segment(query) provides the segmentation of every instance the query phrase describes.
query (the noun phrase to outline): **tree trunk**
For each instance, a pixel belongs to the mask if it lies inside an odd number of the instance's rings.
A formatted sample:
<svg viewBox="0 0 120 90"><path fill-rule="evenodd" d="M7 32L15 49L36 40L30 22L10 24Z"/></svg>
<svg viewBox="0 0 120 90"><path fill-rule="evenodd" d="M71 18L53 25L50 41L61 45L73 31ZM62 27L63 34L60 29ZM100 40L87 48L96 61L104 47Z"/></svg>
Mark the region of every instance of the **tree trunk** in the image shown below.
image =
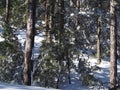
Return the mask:
<svg viewBox="0 0 120 90"><path fill-rule="evenodd" d="M60 28L59 26L60 30L60 40L59 41L61 45L61 43L63 38L61 37L63 37L64 29L65 20L64 19L65 10L64 5L64 0L61 0L59 1L60 5Z"/></svg>
<svg viewBox="0 0 120 90"><path fill-rule="evenodd" d="M49 37L49 31L50 27L49 29L50 16L50 0L46 0L45 3L45 10L46 8L45 16L45 20L46 32L46 42L47 42L51 41L49 39L50 35Z"/></svg>
<svg viewBox="0 0 120 90"><path fill-rule="evenodd" d="M54 17L55 9L55 4L56 0L51 0L50 3L50 19L49 24L50 32L49 30L50 38L50 42L52 42L52 32L54 29L54 19L55 15Z"/></svg>
<svg viewBox="0 0 120 90"><path fill-rule="evenodd" d="M35 15L36 11L35 13L36 9L35 10L36 6L35 8L36 2L36 0L28 0L28 12L27 21L27 25L26 40L25 54L24 63L24 74L23 72L24 77L23 75L24 83L26 85L31 85L31 61L32 53L32 49L34 46L34 41L33 43L34 39L35 25Z"/></svg>
<svg viewBox="0 0 120 90"><path fill-rule="evenodd" d="M58 88L60 80L62 69L62 60L64 60L64 56L62 52L60 51L62 48L62 44L63 46L62 41L62 37L64 36L62 36L64 32L64 0L58 0L58 4L60 5L60 9L58 13L59 13L59 22L60 22L58 27L59 29L58 38L59 36L58 41L58 49L57 47L58 51L59 52L61 53L58 53L59 57L58 55L59 69L58 78L57 85ZM60 56L60 54L61 54L61 55Z"/></svg>
<svg viewBox="0 0 120 90"><path fill-rule="evenodd" d="M112 89L115 88L116 88L117 80L116 81L117 73L117 30L116 26L117 28L116 21L116 17L115 4L115 0L110 0L110 90L114 90ZM114 89L115 90L117 89Z"/></svg>
<svg viewBox="0 0 120 90"><path fill-rule="evenodd" d="M76 2L76 11L77 9L76 21L75 26L76 24L76 31L79 24L79 14L78 14L80 10L80 1L78 0Z"/></svg>
<svg viewBox="0 0 120 90"><path fill-rule="evenodd" d="M76 2L76 9L78 9L79 11L80 7L80 1L78 0Z"/></svg>
<svg viewBox="0 0 120 90"><path fill-rule="evenodd" d="M5 23L8 24L9 24L9 17L10 13L9 15L10 11L9 13L10 9L10 0L6 0L6 12Z"/></svg>
<svg viewBox="0 0 120 90"><path fill-rule="evenodd" d="M102 24L102 2L100 0L98 3L98 12L99 10L98 15L99 15L98 18L98 24L97 22L98 25L97 30L98 28L97 33L98 36L97 41L97 63L100 64L101 62L101 44L100 40L101 42L100 38L101 39L100 35L101 37Z"/></svg>
<svg viewBox="0 0 120 90"><path fill-rule="evenodd" d="M101 62L101 44L100 40L101 32L101 17L99 15L98 20L98 27L97 36L98 34L97 43L97 63L100 64Z"/></svg>
<svg viewBox="0 0 120 90"><path fill-rule="evenodd" d="M5 22L3 26L4 28L3 37L6 38L4 39L8 41L12 39L13 38L13 34L10 28L10 9L11 5L9 4L11 4L11 0L6 0L6 4L5 17L4 22Z"/></svg>
<svg viewBox="0 0 120 90"><path fill-rule="evenodd" d="M68 74L68 78L69 84L71 84L71 80L70 73L70 64L69 51L69 47L66 51L66 53L67 65Z"/></svg>
<svg viewBox="0 0 120 90"><path fill-rule="evenodd" d="M70 0L70 7L72 7L74 5L72 0Z"/></svg>

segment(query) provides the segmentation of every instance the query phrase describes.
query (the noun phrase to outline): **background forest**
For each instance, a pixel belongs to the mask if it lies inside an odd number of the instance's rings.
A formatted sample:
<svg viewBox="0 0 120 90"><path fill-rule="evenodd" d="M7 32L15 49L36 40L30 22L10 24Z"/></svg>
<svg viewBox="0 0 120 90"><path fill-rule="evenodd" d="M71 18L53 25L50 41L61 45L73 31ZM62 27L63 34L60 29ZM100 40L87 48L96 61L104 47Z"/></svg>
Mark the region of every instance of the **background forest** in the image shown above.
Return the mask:
<svg viewBox="0 0 120 90"><path fill-rule="evenodd" d="M3 82L24 85L22 84L31 86L32 85L44 87L48 87L61 89L63 85L69 84L73 84L73 77L77 79L77 84L83 87L83 86L88 88L92 86L93 88L97 86L98 90L102 88L103 89L109 88L111 90L116 90L120 88L120 76L119 78L120 73L117 69L117 64L120 64L120 0L0 0L0 81ZM99 72L106 69L100 67L106 65L102 62L109 62L110 66L107 69L111 71L106 76L111 78L108 80L103 81L100 77L104 77L102 73L98 78L95 73L98 71ZM81 88L77 90L82 90ZM93 65L94 60L95 64Z"/></svg>

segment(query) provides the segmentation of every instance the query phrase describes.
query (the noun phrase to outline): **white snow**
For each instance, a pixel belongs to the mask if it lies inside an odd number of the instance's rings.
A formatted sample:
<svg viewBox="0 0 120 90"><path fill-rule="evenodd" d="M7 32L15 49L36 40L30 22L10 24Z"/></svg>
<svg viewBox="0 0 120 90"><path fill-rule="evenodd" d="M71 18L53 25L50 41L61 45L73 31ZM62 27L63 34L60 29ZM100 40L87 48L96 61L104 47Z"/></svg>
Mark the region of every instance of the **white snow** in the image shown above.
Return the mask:
<svg viewBox="0 0 120 90"><path fill-rule="evenodd" d="M82 85L80 80L79 79L79 74L74 70L76 69L71 69L71 84L68 83L68 82L64 84L62 84L60 88L62 89L60 90L89 90L89 88L85 86Z"/></svg>
<svg viewBox="0 0 120 90"><path fill-rule="evenodd" d="M0 42L4 41L5 39L4 38L0 36Z"/></svg>
<svg viewBox="0 0 120 90"><path fill-rule="evenodd" d="M1 42L5 40L2 36L2 31L3 31L0 27L0 42Z"/></svg>
<svg viewBox="0 0 120 90"><path fill-rule="evenodd" d="M45 21L42 21L42 24L45 24Z"/></svg>
<svg viewBox="0 0 120 90"><path fill-rule="evenodd" d="M0 83L0 90L58 90L60 89L47 88L40 87L32 86L27 86L21 85L17 85L13 84L15 85L12 84Z"/></svg>
<svg viewBox="0 0 120 90"><path fill-rule="evenodd" d="M71 12L70 16L74 16L76 14L72 13Z"/></svg>
<svg viewBox="0 0 120 90"><path fill-rule="evenodd" d="M77 26L77 30L81 29L80 28L80 26Z"/></svg>

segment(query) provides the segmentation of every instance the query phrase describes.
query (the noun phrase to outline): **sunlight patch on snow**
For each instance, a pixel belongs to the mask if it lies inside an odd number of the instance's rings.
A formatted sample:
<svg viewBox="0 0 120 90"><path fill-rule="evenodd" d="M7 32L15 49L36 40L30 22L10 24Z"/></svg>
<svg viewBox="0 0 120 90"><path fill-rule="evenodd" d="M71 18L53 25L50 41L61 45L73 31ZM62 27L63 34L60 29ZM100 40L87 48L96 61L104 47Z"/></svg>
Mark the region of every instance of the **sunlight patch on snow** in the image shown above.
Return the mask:
<svg viewBox="0 0 120 90"><path fill-rule="evenodd" d="M95 58L89 57L88 63L89 61L91 66L95 66L97 63L97 59Z"/></svg>
<svg viewBox="0 0 120 90"><path fill-rule="evenodd" d="M0 42L4 41L5 39L0 36Z"/></svg>
<svg viewBox="0 0 120 90"><path fill-rule="evenodd" d="M39 36L35 36L35 43L42 43L40 42L44 40L44 38Z"/></svg>
<svg viewBox="0 0 120 90"><path fill-rule="evenodd" d="M77 30L81 29L80 28L80 26L77 26Z"/></svg>
<svg viewBox="0 0 120 90"><path fill-rule="evenodd" d="M42 21L42 24L45 24L45 21Z"/></svg>
<svg viewBox="0 0 120 90"><path fill-rule="evenodd" d="M5 40L2 36L2 33L3 31L0 27L0 42L1 42Z"/></svg>
<svg viewBox="0 0 120 90"><path fill-rule="evenodd" d="M72 13L71 12L70 16L74 16L76 14Z"/></svg>

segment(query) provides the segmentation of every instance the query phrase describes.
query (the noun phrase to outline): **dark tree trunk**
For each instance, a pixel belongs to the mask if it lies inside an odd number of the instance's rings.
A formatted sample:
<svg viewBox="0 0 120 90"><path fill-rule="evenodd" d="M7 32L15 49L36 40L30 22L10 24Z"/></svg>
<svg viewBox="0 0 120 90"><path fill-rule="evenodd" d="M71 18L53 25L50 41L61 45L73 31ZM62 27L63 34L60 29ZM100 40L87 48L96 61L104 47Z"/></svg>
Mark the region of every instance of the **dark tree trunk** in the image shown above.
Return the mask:
<svg viewBox="0 0 120 90"><path fill-rule="evenodd" d="M66 51L66 54L67 64L68 76L69 84L71 84L71 80L70 73L70 64L69 51L69 47Z"/></svg>
<svg viewBox="0 0 120 90"><path fill-rule="evenodd" d="M32 49L34 46L34 39L36 32L35 24L36 20L36 10L37 0L33 0L32 7L31 6L32 12L32 17L31 15L32 19L32 24L33 22L32 27L33 31L32 40Z"/></svg>
<svg viewBox="0 0 120 90"><path fill-rule="evenodd" d="M58 41L58 52L62 52L61 53L61 56L60 53L58 53L59 55L57 61L58 59L59 65L59 74L58 72L59 75L58 76L57 87L59 87L59 84L62 70L62 60L64 60L64 56L63 52L59 51L62 49L63 42L62 41L63 37L64 33L63 35L64 31L64 12L65 14L64 5L64 0L58 0L58 4L60 8L60 10L58 10L59 18L58 16L59 20L58 18L59 22L58 27L59 29L58 38L59 36Z"/></svg>
<svg viewBox="0 0 120 90"><path fill-rule="evenodd" d="M25 51L24 66L24 71L23 76L24 74L23 80L24 78L24 84L27 85L31 85L31 70L32 72L31 67L31 61L32 53L32 49L34 46L34 41L35 27L35 20L36 6L36 0L28 0L28 12L27 21L27 25L26 40Z"/></svg>
<svg viewBox="0 0 120 90"><path fill-rule="evenodd" d="M45 3L45 10L46 8L45 16L45 20L46 32L46 42L47 42L51 41L49 39L49 32L50 26L49 28L50 16L50 0L46 0Z"/></svg>
<svg viewBox="0 0 120 90"><path fill-rule="evenodd" d="M55 15L55 6L56 0L51 0L50 3L50 19L49 26L50 30L49 35L50 33L50 42L52 42L52 33L54 29L55 25L54 27L54 21L55 17L54 19Z"/></svg>
<svg viewBox="0 0 120 90"><path fill-rule="evenodd" d="M59 1L60 5L60 28L59 26L60 30L60 38L59 41L61 45L61 43L64 31L64 26L65 22L64 17L65 11L64 4L64 0L61 0Z"/></svg>
<svg viewBox="0 0 120 90"><path fill-rule="evenodd" d="M98 22L97 25L98 23L97 32L98 37L97 40L97 63L100 64L101 62L101 40L99 39L101 39L100 35L101 37L102 24L102 2L100 0L98 3L98 11L99 11L101 12L97 14L99 14L98 18Z"/></svg>
<svg viewBox="0 0 120 90"><path fill-rule="evenodd" d="M116 17L115 4L115 0L110 0L110 90L114 90L112 89L115 88L116 88L117 80L116 81L117 73L117 30L116 26L117 28L116 21ZM117 89L114 89L115 90Z"/></svg>
<svg viewBox="0 0 120 90"><path fill-rule="evenodd" d="M6 0L6 12L5 23L8 24L9 24L9 19L10 11L9 13L10 9L10 0Z"/></svg>
<svg viewBox="0 0 120 90"><path fill-rule="evenodd" d="M80 1L78 0L76 2L76 8L78 14L80 10ZM76 31L79 24L79 15L77 15L76 18Z"/></svg>

